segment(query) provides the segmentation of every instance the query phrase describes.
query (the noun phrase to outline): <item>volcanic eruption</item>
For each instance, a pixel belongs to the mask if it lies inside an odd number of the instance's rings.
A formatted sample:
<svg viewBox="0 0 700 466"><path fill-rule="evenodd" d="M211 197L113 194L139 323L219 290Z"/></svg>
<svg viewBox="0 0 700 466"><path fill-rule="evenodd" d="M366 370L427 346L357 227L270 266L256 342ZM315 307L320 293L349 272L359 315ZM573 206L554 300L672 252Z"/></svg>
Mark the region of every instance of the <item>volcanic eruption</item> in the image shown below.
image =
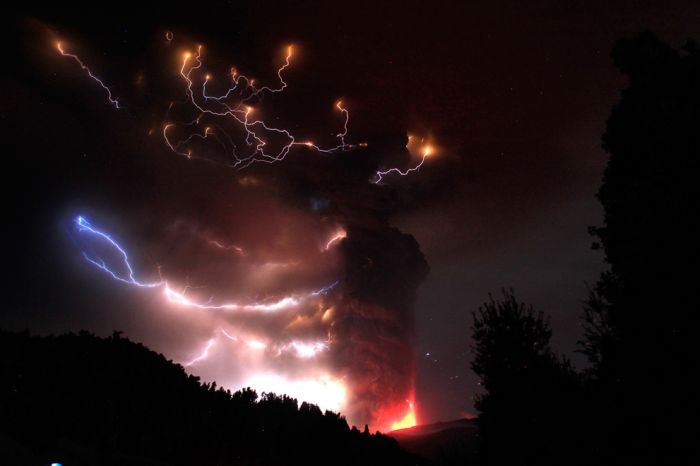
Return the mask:
<svg viewBox="0 0 700 466"><path fill-rule="evenodd" d="M419 170L433 150L427 143L413 149L403 130L383 130L354 142L348 131L349 111L340 100L332 106L340 115L340 129L316 141L298 136L271 115L275 95L289 87L284 78L294 51L288 47L274 85L257 86L254 81L232 67L224 87L204 69L202 45L193 52L182 53L178 73L186 98L167 102L161 134L165 148L179 157L169 159L179 170L158 173L171 198L167 210L143 203L135 213L125 209L114 216L121 221L104 222L91 212L82 212L73 219L74 239L88 265L102 271L104 276L149 295L160 294L166 310L153 319L167 319L181 337L167 342L167 352L193 373L233 390L249 386L260 391L274 391L319 404L322 409L340 410L353 423L384 431L415 424L413 303L417 288L429 270L416 239L391 226L390 221L401 202L397 187L387 183L389 176L405 176ZM409 169L386 167L385 160L407 162ZM61 45L58 50L88 70L81 60ZM112 95L104 83L88 71L90 76Z"/></svg>

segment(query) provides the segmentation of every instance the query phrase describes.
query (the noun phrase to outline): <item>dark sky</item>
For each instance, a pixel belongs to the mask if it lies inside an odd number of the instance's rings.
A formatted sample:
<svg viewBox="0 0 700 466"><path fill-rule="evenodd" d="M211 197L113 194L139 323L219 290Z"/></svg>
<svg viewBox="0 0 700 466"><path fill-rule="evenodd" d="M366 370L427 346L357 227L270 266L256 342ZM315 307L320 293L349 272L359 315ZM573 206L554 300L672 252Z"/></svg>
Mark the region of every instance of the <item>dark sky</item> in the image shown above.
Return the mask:
<svg viewBox="0 0 700 466"><path fill-rule="evenodd" d="M700 4L696 2L589 1L493 2L289 2L233 1L155 8L117 4L72 9L64 5L16 12L5 31L0 117L6 130L5 197L9 235L5 286L10 297L0 318L2 327L48 333L86 328L104 334L116 329L165 352L172 334L183 330L139 309L157 305L87 271L68 233L71 215L86 209L124 235L155 244L162 240L144 217L169 218L184 211L199 219L245 219L261 209L274 209L277 201L250 201L248 209L233 207L215 191L195 195L200 186L225 186L234 174L202 164L175 164L158 137L166 108L177 85L173 56L164 43L164 31L172 31L180 43L204 43L208 54L244 68L254 76L273 78L283 46L293 43L297 52L288 80L294 91L284 106L305 122L299 132L328 132L328 106L340 97L351 110L350 135L356 140L378 140L401 131L431 136L440 150L418 174L395 181L398 200L386 215L390 224L415 237L431 269L417 295L414 354L405 357L417 359L416 397L420 422L446 420L473 413L472 398L479 388L469 368L470 312L502 287L514 288L517 297L552 315L555 348L571 355L581 331L578 321L587 287L603 269L601 254L591 251L587 227L601 222L601 211L594 197L607 159L599 144L608 113L624 83L609 57L613 42L649 28L676 46L698 35ZM53 40L67 40L122 99L123 110L114 111L94 84L55 52ZM271 174L267 179L283 184L289 179ZM117 211L127 211L130 224L125 224ZM256 233L241 228L242 237Z"/></svg>

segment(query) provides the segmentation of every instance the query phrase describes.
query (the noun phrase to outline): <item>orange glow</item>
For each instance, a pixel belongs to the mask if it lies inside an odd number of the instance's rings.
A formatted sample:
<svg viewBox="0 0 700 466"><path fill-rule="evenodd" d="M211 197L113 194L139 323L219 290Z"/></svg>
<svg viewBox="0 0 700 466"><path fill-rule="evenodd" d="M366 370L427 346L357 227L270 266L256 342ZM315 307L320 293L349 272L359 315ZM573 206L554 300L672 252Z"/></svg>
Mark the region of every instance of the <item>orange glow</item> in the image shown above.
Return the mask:
<svg viewBox="0 0 700 466"><path fill-rule="evenodd" d="M406 147L412 155L425 158L436 154L438 148L435 144L435 142L431 136L422 136L414 134L407 134L407 140Z"/></svg>
<svg viewBox="0 0 700 466"><path fill-rule="evenodd" d="M318 405L323 410L341 411L347 404L347 390L342 381L325 374L301 378L287 378L278 374L260 372L251 376L242 386L248 386L258 391L258 393L264 392L273 393L283 393L302 401L311 402Z"/></svg>
<svg viewBox="0 0 700 466"><path fill-rule="evenodd" d="M330 307L324 311L321 318L323 322L329 322L333 317L334 311L334 307Z"/></svg>
<svg viewBox="0 0 700 466"><path fill-rule="evenodd" d="M327 251L333 246L333 244L347 237L347 233L344 229L340 228L333 235L327 242L325 246L324 250Z"/></svg>
<svg viewBox="0 0 700 466"><path fill-rule="evenodd" d="M262 350L267 348L267 344L261 341L253 339L246 341L247 346L248 346L253 349L258 350Z"/></svg>
<svg viewBox="0 0 700 466"><path fill-rule="evenodd" d="M401 420L395 421L391 424L391 430L395 430L413 427L417 424L413 403L407 400L409 406L409 410Z"/></svg>

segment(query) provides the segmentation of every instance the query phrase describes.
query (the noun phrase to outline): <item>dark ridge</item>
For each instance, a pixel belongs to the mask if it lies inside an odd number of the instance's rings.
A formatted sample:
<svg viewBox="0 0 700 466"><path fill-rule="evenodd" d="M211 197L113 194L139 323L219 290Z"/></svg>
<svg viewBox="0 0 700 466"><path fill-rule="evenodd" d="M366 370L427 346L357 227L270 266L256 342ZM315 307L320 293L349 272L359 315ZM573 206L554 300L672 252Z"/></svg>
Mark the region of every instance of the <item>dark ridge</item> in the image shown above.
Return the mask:
<svg viewBox="0 0 700 466"><path fill-rule="evenodd" d="M472 419L460 419L456 420L416 426L389 432L388 435L396 439L402 448L411 453L418 455L433 464L446 466L453 465L478 464L477 423Z"/></svg>
<svg viewBox="0 0 700 466"><path fill-rule="evenodd" d="M116 333L105 339L86 332L44 337L0 331L0 448L3 452L1 463L19 466L58 463L74 466L87 465L202 465L367 464L416 464L416 460L402 450L394 439L378 433L371 435L349 427L343 416L287 397L245 389L235 393L204 383L161 355Z"/></svg>

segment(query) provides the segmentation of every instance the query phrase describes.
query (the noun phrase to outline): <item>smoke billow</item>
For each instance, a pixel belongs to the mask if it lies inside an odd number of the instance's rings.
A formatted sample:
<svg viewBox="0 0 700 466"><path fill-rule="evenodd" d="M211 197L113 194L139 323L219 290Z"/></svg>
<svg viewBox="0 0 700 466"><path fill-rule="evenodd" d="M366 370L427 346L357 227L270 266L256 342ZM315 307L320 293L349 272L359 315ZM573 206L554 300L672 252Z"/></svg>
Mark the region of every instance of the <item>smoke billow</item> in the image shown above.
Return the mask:
<svg viewBox="0 0 700 466"><path fill-rule="evenodd" d="M384 427L401 418L407 409L407 400L413 400L415 370L413 357L414 323L413 303L417 287L427 274L428 267L415 239L390 227L371 228L351 226L341 248L345 259L344 294L338 305L338 314L330 330L334 338L333 361L352 386L348 415L354 419L366 419L372 425Z"/></svg>
<svg viewBox="0 0 700 466"><path fill-rule="evenodd" d="M332 343L329 358L334 374L348 385L348 395L345 412L351 421L389 430L393 422L403 418L413 400L415 374L414 357L414 301L418 287L428 273L428 266L417 242L411 235L403 233L390 225L391 216L400 209L400 187L387 184L379 185L368 182L379 164L388 158L409 160L410 156L406 148L407 138L404 132L386 130L368 138L368 147L318 162L294 163L280 171L285 181L285 197L294 205L308 205L309 199L323 199L327 208L318 213L321 219L343 225L346 235L337 246L341 255L339 291L332 295L333 316L327 331Z"/></svg>

